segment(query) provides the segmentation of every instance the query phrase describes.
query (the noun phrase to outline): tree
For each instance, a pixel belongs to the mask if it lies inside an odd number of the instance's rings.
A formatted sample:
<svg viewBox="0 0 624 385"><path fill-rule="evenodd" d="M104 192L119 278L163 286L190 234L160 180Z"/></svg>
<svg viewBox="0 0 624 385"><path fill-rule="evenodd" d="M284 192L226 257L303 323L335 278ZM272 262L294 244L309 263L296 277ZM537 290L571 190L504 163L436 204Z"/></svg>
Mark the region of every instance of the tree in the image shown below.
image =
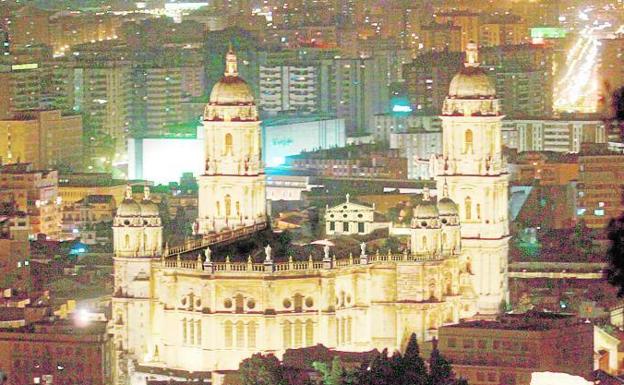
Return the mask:
<svg viewBox="0 0 624 385"><path fill-rule="evenodd" d="M284 371L279 360L273 354L265 355L257 353L242 361L239 368L241 379L243 385L287 385L284 376Z"/></svg>
<svg viewBox="0 0 624 385"><path fill-rule="evenodd" d="M429 363L429 385L448 385L455 384L454 373L453 375L451 364L442 356L436 347L431 353Z"/></svg>
<svg viewBox="0 0 624 385"><path fill-rule="evenodd" d="M420 356L420 351L417 338L415 333L412 333L411 335L403 356L405 371L405 383L414 384L424 384L426 377L426 369L424 361Z"/></svg>
<svg viewBox="0 0 624 385"><path fill-rule="evenodd" d="M349 379L350 376L344 368L338 355L334 357L330 366L325 363L316 361L312 365L314 369L320 372L323 378L323 385L344 385L352 383Z"/></svg>
<svg viewBox="0 0 624 385"><path fill-rule="evenodd" d="M610 244L607 253L607 257L609 264L608 268L606 270L607 279L609 283L617 288L619 297L624 297L624 216L620 216L619 218L611 220L607 229Z"/></svg>

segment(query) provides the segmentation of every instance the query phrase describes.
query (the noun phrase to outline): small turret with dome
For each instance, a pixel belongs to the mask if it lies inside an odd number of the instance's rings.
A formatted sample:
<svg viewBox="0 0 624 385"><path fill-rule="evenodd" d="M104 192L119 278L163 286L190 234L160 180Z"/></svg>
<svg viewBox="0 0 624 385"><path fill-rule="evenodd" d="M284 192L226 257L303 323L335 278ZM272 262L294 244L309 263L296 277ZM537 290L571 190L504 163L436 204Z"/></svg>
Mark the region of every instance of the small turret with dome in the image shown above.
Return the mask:
<svg viewBox="0 0 624 385"><path fill-rule="evenodd" d="M451 116L458 115L470 116L475 115L480 115L487 116L500 114L500 103L496 96L496 90L487 74L480 66L478 59L478 48L476 43L470 42L467 46L464 65L462 69L454 76L450 84L448 96L445 101L443 107L443 115Z"/></svg>
<svg viewBox="0 0 624 385"><path fill-rule="evenodd" d="M438 210L441 217L458 217L459 211L457 204L449 197L448 190L448 184L445 182L443 186L443 191L442 198L438 202Z"/></svg>
<svg viewBox="0 0 624 385"><path fill-rule="evenodd" d="M128 185L125 192L124 199L117 209L116 216L121 217L137 217L141 216L141 208L139 204L132 199L132 187Z"/></svg>
<svg viewBox="0 0 624 385"><path fill-rule="evenodd" d="M117 210L117 213L113 221L114 254L119 257L150 257L160 255L162 248L162 224L158 207L150 198L150 192L149 187L145 187L143 200L139 203L133 199L131 186L127 186L124 199Z"/></svg>
<svg viewBox="0 0 624 385"><path fill-rule="evenodd" d="M159 214L159 209L158 205L151 200L150 186L144 186L144 195L143 199L140 204L141 210L141 217L158 217L160 213Z"/></svg>

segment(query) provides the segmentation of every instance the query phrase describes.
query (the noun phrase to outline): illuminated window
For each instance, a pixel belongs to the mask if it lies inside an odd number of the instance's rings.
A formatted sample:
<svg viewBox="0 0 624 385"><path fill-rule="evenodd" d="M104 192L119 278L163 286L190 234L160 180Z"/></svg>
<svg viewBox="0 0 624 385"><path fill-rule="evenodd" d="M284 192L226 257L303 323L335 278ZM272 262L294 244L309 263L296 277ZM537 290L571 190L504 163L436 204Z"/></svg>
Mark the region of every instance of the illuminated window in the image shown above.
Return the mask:
<svg viewBox="0 0 624 385"><path fill-rule="evenodd" d="M236 325L236 348L243 348L244 346L245 339L244 332L244 325L242 321L238 321Z"/></svg>
<svg viewBox="0 0 624 385"><path fill-rule="evenodd" d="M579 216L583 216L585 214L586 210L586 208L578 208L577 211L577 215Z"/></svg>
<svg viewBox="0 0 624 385"><path fill-rule="evenodd" d="M248 325L247 330L248 348L255 348L256 346L256 324L254 321L250 321Z"/></svg>
<svg viewBox="0 0 624 385"><path fill-rule="evenodd" d="M469 129L465 131L464 138L464 153L469 153L470 155L473 151L473 132Z"/></svg>
<svg viewBox="0 0 624 385"><path fill-rule="evenodd" d="M231 134L229 133L228 132L225 136L225 155L232 155L233 139Z"/></svg>
<svg viewBox="0 0 624 385"><path fill-rule="evenodd" d="M465 211L465 219L468 221L472 220L472 204L471 199L468 195L465 199L464 203Z"/></svg>
<svg viewBox="0 0 624 385"><path fill-rule="evenodd" d="M605 214L605 210L603 209L595 209L594 211L594 215L599 216L604 216Z"/></svg>
<svg viewBox="0 0 624 385"><path fill-rule="evenodd" d="M227 348L231 348L232 346L233 339L232 332L233 332L232 328L232 324L230 321L226 321L224 325L225 346Z"/></svg>
<svg viewBox="0 0 624 385"><path fill-rule="evenodd" d="M308 320L307 319L305 328L306 338L306 346L312 346L314 343L314 327L313 322L312 320Z"/></svg>

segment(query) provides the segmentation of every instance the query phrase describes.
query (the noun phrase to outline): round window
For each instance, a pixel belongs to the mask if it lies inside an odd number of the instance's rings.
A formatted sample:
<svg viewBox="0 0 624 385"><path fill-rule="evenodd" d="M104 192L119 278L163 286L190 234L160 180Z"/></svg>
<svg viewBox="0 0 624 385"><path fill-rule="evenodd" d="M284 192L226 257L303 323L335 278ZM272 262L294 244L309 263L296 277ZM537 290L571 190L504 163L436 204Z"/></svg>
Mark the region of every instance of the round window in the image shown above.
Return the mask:
<svg viewBox="0 0 624 385"><path fill-rule="evenodd" d="M334 214L330 214L330 218L334 218Z"/></svg>
<svg viewBox="0 0 624 385"><path fill-rule="evenodd" d="M358 218L362 218L363 216L364 215L360 213L359 215L358 213Z"/></svg>
<svg viewBox="0 0 624 385"><path fill-rule="evenodd" d="M224 300L224 307L229 309L230 308L232 307L232 300L228 298Z"/></svg>
<svg viewBox="0 0 624 385"><path fill-rule="evenodd" d="M448 220L447 222L447 219L443 218L445 219L443 219L440 221L444 224L447 224Z"/></svg>
<svg viewBox="0 0 624 385"><path fill-rule="evenodd" d="M283 307L287 309L291 307L292 304L291 303L290 299L287 298L283 300Z"/></svg>
<svg viewBox="0 0 624 385"><path fill-rule="evenodd" d="M426 221L422 221L421 224L422 227L427 227L427 222Z"/></svg>
<svg viewBox="0 0 624 385"><path fill-rule="evenodd" d="M311 297L307 297L305 301L305 305L308 307L312 307L314 304L313 298Z"/></svg>
<svg viewBox="0 0 624 385"><path fill-rule="evenodd" d="M254 309L256 305L254 300L253 299L249 299L247 302L247 307L250 309Z"/></svg>
<svg viewBox="0 0 624 385"><path fill-rule="evenodd" d="M345 205L344 204L343 209L347 209L347 206Z"/></svg>
<svg viewBox="0 0 624 385"><path fill-rule="evenodd" d="M343 218L347 218L347 214L343 214Z"/></svg>
<svg viewBox="0 0 624 385"><path fill-rule="evenodd" d="M143 223L144 226L148 225L148 221L146 220L144 220Z"/></svg>
<svg viewBox="0 0 624 385"><path fill-rule="evenodd" d="M130 221L127 219L123 221L124 225L130 225Z"/></svg>

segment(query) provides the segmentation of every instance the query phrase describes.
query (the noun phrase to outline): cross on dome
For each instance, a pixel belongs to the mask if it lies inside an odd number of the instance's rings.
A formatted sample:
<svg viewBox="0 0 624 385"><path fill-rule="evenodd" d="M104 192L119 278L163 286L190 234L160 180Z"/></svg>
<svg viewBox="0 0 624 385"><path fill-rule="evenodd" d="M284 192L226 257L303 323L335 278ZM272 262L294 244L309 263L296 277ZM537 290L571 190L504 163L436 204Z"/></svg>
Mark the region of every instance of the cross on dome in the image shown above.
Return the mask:
<svg viewBox="0 0 624 385"><path fill-rule="evenodd" d="M448 185L446 179L445 179L443 187L443 197L446 198L449 196L448 189Z"/></svg>
<svg viewBox="0 0 624 385"><path fill-rule="evenodd" d="M466 51L466 57L465 64L464 62L465 67L478 67L480 63L478 61L478 47L476 43L472 41L471 41L467 44Z"/></svg>
<svg viewBox="0 0 624 385"><path fill-rule="evenodd" d="M226 56L226 70L224 74L227 77L236 77L238 76L237 65L237 58L234 52L230 41L229 45L228 52Z"/></svg>
<svg viewBox="0 0 624 385"><path fill-rule="evenodd" d="M150 188L149 186L145 186L144 189L144 200L150 200Z"/></svg>
<svg viewBox="0 0 624 385"><path fill-rule="evenodd" d="M132 187L129 185L126 186L125 195L125 199L131 200L132 198Z"/></svg>

